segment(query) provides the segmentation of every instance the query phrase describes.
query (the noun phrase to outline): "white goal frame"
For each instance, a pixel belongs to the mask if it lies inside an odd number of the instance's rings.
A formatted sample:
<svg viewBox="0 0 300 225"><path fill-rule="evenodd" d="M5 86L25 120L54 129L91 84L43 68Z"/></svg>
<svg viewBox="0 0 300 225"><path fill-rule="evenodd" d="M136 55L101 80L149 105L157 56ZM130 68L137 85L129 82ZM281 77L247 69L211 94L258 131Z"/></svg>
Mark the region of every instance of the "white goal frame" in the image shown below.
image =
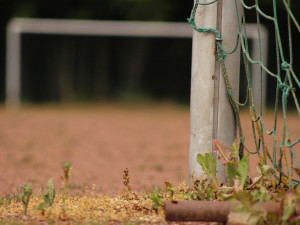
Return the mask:
<svg viewBox="0 0 300 225"><path fill-rule="evenodd" d="M21 103L21 50L22 46L21 35L25 33L36 34L51 34L74 35L99 36L147 37L182 38L188 38L192 39L193 30L188 23L178 22L156 22L126 21L103 21L81 20L51 19L28 19L14 18L9 22L7 27L6 46L6 90L5 103L7 107L13 107L18 108ZM247 34L250 39L253 39L254 46L258 46L257 32L256 25L247 24ZM267 30L261 25L262 55L265 60L267 57ZM259 71L258 65L252 65L252 73L258 75L253 77L253 83L256 84L257 80L259 80L259 72L253 72L255 71ZM258 47L256 48L252 48L252 57L257 58L258 54ZM259 85L254 85L253 86L253 92L259 94ZM265 83L264 81L263 91L265 92ZM259 99L259 95L255 98Z"/></svg>

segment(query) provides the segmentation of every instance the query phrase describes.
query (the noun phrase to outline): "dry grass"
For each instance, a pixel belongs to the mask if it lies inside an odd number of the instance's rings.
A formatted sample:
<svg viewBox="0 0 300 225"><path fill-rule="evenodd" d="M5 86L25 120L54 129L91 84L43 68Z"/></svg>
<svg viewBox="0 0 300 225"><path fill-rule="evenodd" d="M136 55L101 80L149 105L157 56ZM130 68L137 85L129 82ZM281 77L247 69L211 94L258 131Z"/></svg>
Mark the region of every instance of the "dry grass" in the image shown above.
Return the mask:
<svg viewBox="0 0 300 225"><path fill-rule="evenodd" d="M44 211L38 210L36 208L39 203L43 201L42 196L37 194L32 196L29 203L27 216L23 214L23 203L16 198L8 200L4 199L0 211L1 224L10 224L14 223L29 224L58 224L62 223L71 224L143 224L166 224L164 217L164 212L161 206L156 210L153 209L153 202L148 197L150 193L142 192L138 194L124 190L123 194L120 194L110 197L106 195L96 194L94 192L95 186L90 189L87 187L83 196L70 196L66 199L65 208L65 214L63 213L62 206L62 200L63 196L61 192L56 196L54 204ZM184 198L182 194L188 191L187 185L183 182L181 182L176 187L176 194L173 199L180 200ZM168 199L169 195L166 191L161 190L162 200Z"/></svg>

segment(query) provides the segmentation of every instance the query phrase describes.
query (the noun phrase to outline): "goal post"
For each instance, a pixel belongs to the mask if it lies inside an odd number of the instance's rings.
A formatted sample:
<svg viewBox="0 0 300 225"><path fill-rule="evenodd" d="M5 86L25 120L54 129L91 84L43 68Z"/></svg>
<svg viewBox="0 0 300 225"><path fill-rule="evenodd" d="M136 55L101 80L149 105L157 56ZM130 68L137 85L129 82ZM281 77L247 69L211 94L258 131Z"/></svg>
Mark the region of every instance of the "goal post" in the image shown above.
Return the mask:
<svg viewBox="0 0 300 225"><path fill-rule="evenodd" d="M39 35L44 34L59 35L82 36L132 37L142 37L151 38L155 37L172 38L183 38L192 39L192 30L190 26L187 22L154 22L132 21L103 21L81 20L53 19L26 19L14 18L7 24L6 42L6 90L5 103L6 107L19 108L22 101L22 89L21 85L22 75L22 65L21 54L27 54L22 52L22 34L34 34ZM254 29L255 26L251 24L247 24L246 26L248 38L252 39L256 43L257 43L257 30ZM255 85L256 77L260 73L253 73L253 92L259 94L259 86ZM261 38L267 39L267 31L261 24ZM257 58L258 44L253 46L253 53L256 59ZM263 47L262 52L263 57L267 55L267 49ZM255 64L251 64L252 71L254 69ZM197 34L200 38L204 34ZM223 31L223 36L227 34ZM264 86L263 90L265 90L265 83ZM194 39L194 45L196 44Z"/></svg>
<svg viewBox="0 0 300 225"><path fill-rule="evenodd" d="M224 49L228 51L233 49L236 44L238 30L238 26L236 20L236 9L234 1L225 1L219 0L214 3L210 4L211 0L203 0L200 2L207 5L198 5L195 17L195 22L198 28L212 28L218 30L222 36L222 40L216 40L215 34L211 32L193 32L192 63L191 85L190 134L189 163L189 184L192 185L193 177L200 177L205 174L201 167L197 162L197 154L212 153L212 140L217 139L230 146L236 138L236 127L234 113L229 101L225 83L216 53L216 42L221 41ZM238 99L239 91L240 53L240 47L231 55L226 57L225 64L235 99ZM226 178L225 167L218 163L217 168L218 173L217 175L223 182Z"/></svg>
<svg viewBox="0 0 300 225"><path fill-rule="evenodd" d="M32 19L14 18L7 24L6 57L6 89L5 106L12 108L19 108L22 101L22 89L21 85L22 75L22 62L21 58L22 52L22 34L53 35L87 36L93 36L124 37L134 37L157 38L185 38L190 39L192 35L192 30L186 22L156 22L134 21L107 21L85 20L59 19Z"/></svg>

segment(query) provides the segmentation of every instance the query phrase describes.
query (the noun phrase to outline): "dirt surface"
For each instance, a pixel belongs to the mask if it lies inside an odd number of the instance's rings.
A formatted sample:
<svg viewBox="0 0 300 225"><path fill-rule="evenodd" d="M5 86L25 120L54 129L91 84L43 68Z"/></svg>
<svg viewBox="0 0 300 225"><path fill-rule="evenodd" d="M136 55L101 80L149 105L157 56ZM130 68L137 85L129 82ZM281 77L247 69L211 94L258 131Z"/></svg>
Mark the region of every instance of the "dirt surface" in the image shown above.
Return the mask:
<svg viewBox="0 0 300 225"><path fill-rule="evenodd" d="M53 177L56 187L61 186L62 164L67 161L72 162L72 171L70 181L70 187L73 193L82 193L84 186L96 185L96 191L107 194L115 194L124 189L122 177L124 168L129 168L130 182L133 189L137 191L148 190L155 186L163 187L165 180L175 184L179 181L187 179L187 173L189 142L189 107L167 104L134 105L116 104L99 104L84 106L40 106L24 107L20 110L7 110L0 107L0 166L1 170L0 179L0 195L16 192L17 188L24 183L31 184L37 193L49 178ZM300 137L299 119L296 113L291 113L289 126L291 137ZM246 137L250 137L252 130L248 114L243 112L241 116ZM274 119L271 113L267 113L264 119L267 125L271 128ZM257 160L251 160L251 165L257 164ZM256 174L253 165L250 174ZM295 150L300 152L299 143Z"/></svg>

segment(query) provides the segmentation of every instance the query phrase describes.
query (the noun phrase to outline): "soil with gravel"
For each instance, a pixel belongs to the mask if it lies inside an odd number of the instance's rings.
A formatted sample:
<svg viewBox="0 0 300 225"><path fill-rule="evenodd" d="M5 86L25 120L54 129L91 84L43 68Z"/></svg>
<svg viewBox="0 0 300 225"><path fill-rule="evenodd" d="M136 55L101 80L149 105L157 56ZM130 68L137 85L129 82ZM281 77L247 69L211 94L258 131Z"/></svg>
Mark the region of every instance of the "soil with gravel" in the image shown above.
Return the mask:
<svg viewBox="0 0 300 225"><path fill-rule="evenodd" d="M118 193L124 189L122 177L125 168L129 168L130 183L134 191L149 190L155 186L164 187L164 181L175 183L187 179L188 169L189 135L189 107L170 104L149 104L149 105L101 103L100 104L68 106L51 105L41 106L26 106L18 110L9 110L0 107L0 166L1 170L0 177L0 196L14 193L23 184L32 184L34 191L39 192L45 185L48 179L53 177L56 188L61 185L62 167L63 163L67 161L72 162L72 171L70 181L70 188L73 193L81 194L86 186L96 185L96 192L110 195ZM292 140L300 136L300 125L298 115L293 111L289 116L288 123ZM245 135L248 139L249 148L253 148L251 137L252 132L251 119L247 112L241 112L241 118ZM271 130L274 119L273 112L267 112L264 117L267 129ZM257 161L255 157L250 161L252 165L250 174L255 176ZM273 138L267 138L266 146L270 146ZM295 147L295 152L300 152L299 145ZM279 120L278 125L280 131L282 122ZM281 135L279 131L277 138Z"/></svg>

